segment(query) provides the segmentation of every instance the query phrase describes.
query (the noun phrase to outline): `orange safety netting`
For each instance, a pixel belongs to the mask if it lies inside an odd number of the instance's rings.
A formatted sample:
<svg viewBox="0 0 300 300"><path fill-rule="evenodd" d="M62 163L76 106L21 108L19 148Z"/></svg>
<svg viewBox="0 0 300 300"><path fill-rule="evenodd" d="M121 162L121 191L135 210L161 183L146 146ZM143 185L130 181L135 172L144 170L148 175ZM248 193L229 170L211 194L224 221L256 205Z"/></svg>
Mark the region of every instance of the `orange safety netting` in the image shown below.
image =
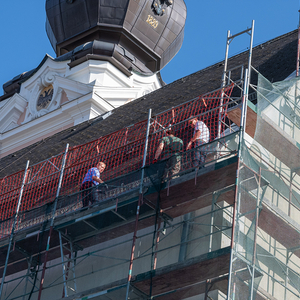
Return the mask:
<svg viewBox="0 0 300 300"><path fill-rule="evenodd" d="M106 181L129 173L138 170L142 167L147 127L147 120L132 125L86 144L74 147L68 150L60 194L60 196L73 194L79 191L81 183L88 169L95 166L100 161L104 161L107 166L105 172L101 174L101 178ZM226 113L233 85L224 90L220 89L168 110L157 115L151 119L146 165L151 164L160 139L164 136L164 129L172 126L175 135L183 140L185 147L193 135L193 130L189 125L187 121L192 115L203 121L210 130L210 142L221 137L225 129ZM20 214L26 214L31 217L38 214L45 214L48 209L42 208L53 202L56 196L64 152L35 165L29 167L20 208ZM10 233L10 228L15 214L24 173L24 171L0 179L0 223L0 238ZM40 221L44 220L41 216ZM163 154L160 159L164 158Z"/></svg>

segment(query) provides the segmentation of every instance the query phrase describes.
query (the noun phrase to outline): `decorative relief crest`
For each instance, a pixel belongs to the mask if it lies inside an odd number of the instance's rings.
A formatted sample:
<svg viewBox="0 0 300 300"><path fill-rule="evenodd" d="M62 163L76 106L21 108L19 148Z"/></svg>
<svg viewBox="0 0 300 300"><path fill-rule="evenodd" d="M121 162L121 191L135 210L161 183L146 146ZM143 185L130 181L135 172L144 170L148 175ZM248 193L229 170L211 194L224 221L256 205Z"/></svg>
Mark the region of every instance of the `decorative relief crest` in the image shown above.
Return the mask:
<svg viewBox="0 0 300 300"><path fill-rule="evenodd" d="M47 109L53 97L53 92L54 90L52 85L49 86L44 88L41 92L38 98L36 106L37 107L37 111L39 111L42 109Z"/></svg>
<svg viewBox="0 0 300 300"><path fill-rule="evenodd" d="M173 4L173 0L154 0L152 4L152 8L155 14L160 16L164 15L165 11L167 7Z"/></svg>
<svg viewBox="0 0 300 300"><path fill-rule="evenodd" d="M58 74L52 71L48 71L47 73L38 78L30 92L30 99L24 122L25 123L50 112L58 108L60 104L61 93L61 89L57 85L55 79Z"/></svg>

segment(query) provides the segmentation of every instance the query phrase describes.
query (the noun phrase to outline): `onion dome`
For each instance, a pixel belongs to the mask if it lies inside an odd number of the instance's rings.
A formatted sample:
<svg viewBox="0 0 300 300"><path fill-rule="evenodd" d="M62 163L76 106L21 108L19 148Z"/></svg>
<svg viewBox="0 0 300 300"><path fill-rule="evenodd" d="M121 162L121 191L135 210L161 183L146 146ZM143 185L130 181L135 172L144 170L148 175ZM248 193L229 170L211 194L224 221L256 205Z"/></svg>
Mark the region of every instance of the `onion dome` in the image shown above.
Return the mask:
<svg viewBox="0 0 300 300"><path fill-rule="evenodd" d="M46 0L46 13L47 17L46 26L47 35L58 57L75 51L73 60L94 59L109 60L123 70L140 72L146 74L152 74L160 70L174 57L181 47L183 40L186 15L186 6L183 0ZM88 43L93 46L84 47ZM85 49L81 56L81 49ZM86 52L87 47L90 52Z"/></svg>

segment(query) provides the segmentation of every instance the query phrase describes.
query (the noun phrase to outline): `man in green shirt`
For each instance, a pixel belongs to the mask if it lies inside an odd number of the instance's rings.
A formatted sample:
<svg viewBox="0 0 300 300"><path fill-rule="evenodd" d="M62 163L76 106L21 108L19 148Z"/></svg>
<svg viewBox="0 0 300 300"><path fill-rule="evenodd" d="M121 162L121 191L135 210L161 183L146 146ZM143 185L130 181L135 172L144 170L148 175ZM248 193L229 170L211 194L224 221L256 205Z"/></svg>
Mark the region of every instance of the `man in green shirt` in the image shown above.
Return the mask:
<svg viewBox="0 0 300 300"><path fill-rule="evenodd" d="M179 138L174 136L174 133L172 129L168 129L166 132L166 136L161 139L158 147L155 154L154 161L155 163L161 154L164 149L164 158L169 158L166 162L165 170L163 178L168 178L169 176L173 177L175 174L179 173L181 166L181 153L183 150L183 141Z"/></svg>

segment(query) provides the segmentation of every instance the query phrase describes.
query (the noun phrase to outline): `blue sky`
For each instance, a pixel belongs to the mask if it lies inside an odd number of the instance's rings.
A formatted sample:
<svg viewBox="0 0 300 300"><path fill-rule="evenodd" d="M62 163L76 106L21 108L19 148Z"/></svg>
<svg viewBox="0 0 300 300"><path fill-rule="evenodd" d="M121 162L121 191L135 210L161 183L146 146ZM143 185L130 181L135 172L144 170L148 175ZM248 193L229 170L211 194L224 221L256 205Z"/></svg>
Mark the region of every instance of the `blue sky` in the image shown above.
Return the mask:
<svg viewBox="0 0 300 300"><path fill-rule="evenodd" d="M187 17L185 31L185 36L182 48L172 61L161 71L163 80L169 83L206 67L224 59L227 33L228 29L233 34L240 32L250 27L253 19L255 21L254 36L254 46L298 28L299 18L299 0L205 0L185 0L187 7ZM3 95L2 85L17 75L37 67L44 57L46 53L55 58L55 54L47 37L45 29L45 0L32 0L26 1L22 0L8 1L2 0L0 6L0 83L1 87L0 95ZM244 35L231 42L229 57L247 49L249 45L249 37Z"/></svg>

